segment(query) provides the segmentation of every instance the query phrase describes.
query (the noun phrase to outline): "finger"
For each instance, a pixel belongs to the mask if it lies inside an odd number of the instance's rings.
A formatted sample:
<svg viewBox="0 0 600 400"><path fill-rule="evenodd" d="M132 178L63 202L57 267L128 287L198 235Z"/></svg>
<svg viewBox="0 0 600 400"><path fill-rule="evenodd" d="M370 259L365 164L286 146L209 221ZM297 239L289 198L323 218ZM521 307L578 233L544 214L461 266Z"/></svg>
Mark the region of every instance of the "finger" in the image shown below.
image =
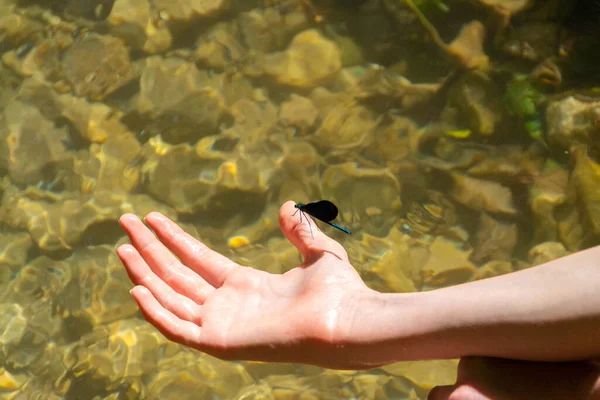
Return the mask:
<svg viewBox="0 0 600 400"><path fill-rule="evenodd" d="M198 347L201 336L201 327L197 324L180 319L160 304L148 289L143 286L136 286L130 291L138 305L145 319L160 331L169 340L193 347Z"/></svg>
<svg viewBox="0 0 600 400"><path fill-rule="evenodd" d="M158 277L150 268L134 247L130 245L123 245L118 248L117 253L123 263L132 282L136 285L140 285L147 288L164 308L170 311L179 318L193 322L199 322L201 307L193 300L178 293Z"/></svg>
<svg viewBox="0 0 600 400"><path fill-rule="evenodd" d="M310 217L304 213L300 216L301 212L293 206L296 204L292 201L288 201L281 207L279 215L279 220L282 231L288 239L301 253L306 261L315 256L320 255L324 252L330 253L343 260L348 260L347 254L343 247L337 242L326 235L317 227L315 222ZM302 218L302 223L299 219Z"/></svg>
<svg viewBox="0 0 600 400"><path fill-rule="evenodd" d="M209 283L216 288L220 287L228 274L234 269L238 267L238 265L226 257L214 251L187 233L172 221L163 215L157 212L152 212L146 216L145 220L152 228L163 243L180 258L182 262L198 274Z"/></svg>
<svg viewBox="0 0 600 400"><path fill-rule="evenodd" d="M118 221L129 237L132 244L147 264L158 277L175 290L185 296L190 298L199 304L203 303L210 288L209 284L199 275L182 264L155 236L141 221L137 216L130 214L125 214Z"/></svg>

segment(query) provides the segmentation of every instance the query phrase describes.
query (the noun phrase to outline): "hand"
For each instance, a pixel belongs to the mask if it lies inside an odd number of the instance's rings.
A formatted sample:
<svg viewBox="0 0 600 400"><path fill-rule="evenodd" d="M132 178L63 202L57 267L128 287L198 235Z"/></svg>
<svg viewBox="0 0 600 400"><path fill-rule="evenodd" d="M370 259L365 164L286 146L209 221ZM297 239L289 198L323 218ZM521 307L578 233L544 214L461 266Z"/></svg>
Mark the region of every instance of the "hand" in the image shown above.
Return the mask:
<svg viewBox="0 0 600 400"><path fill-rule="evenodd" d="M312 236L306 218L292 217L296 210L293 202L286 202L280 210L280 223L283 233L302 254L305 263L281 275L270 274L253 268L241 266L212 250L185 232L173 222L159 213L150 213L145 219L158 238L134 215L123 215L119 222L130 238L131 245L122 245L117 252L135 286L131 292L146 319L170 340L184 344L222 359L274 361L304 363L342 369L355 367L343 347L335 345L347 330L352 310L362 295L372 293L349 262L347 254L341 245L328 237L311 220Z"/></svg>
<svg viewBox="0 0 600 400"><path fill-rule="evenodd" d="M429 394L428 400L518 400L541 399L547 400L578 399L587 400L600 399L600 367L589 361L556 363L532 362L483 357L465 357L459 362L457 382L452 386L435 387Z"/></svg>

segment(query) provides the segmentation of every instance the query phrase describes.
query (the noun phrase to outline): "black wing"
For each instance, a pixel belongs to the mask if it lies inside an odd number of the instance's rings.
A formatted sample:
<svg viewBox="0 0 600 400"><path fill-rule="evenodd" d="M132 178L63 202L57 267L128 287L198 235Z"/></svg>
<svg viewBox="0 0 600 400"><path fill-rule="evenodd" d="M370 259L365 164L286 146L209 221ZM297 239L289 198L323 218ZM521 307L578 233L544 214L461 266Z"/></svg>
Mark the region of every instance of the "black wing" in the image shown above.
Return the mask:
<svg viewBox="0 0 600 400"><path fill-rule="evenodd" d="M331 202L327 200L322 200L315 202L309 203L304 205L304 211L316 218L323 221L328 222L332 221L337 217L338 213L338 208Z"/></svg>

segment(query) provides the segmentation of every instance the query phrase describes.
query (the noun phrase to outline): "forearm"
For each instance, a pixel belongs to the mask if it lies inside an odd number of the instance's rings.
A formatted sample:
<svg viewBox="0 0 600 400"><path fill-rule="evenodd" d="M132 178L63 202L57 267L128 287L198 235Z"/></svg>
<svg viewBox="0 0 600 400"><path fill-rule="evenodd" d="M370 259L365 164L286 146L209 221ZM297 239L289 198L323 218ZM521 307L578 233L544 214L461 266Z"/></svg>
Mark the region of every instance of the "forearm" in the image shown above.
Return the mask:
<svg viewBox="0 0 600 400"><path fill-rule="evenodd" d="M473 355L545 361L572 360L600 357L600 246L536 267L506 275L428 292L404 294L379 294L357 302L345 335L348 345L355 347L356 354L372 365L404 360L453 358Z"/></svg>

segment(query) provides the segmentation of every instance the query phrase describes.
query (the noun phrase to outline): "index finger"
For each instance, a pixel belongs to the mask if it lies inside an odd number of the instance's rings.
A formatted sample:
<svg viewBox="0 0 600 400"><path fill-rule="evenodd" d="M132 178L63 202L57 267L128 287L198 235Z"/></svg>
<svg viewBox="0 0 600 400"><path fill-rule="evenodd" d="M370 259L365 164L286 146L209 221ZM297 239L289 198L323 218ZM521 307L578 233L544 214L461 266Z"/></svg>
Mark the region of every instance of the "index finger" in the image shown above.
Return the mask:
<svg viewBox="0 0 600 400"><path fill-rule="evenodd" d="M156 212L152 212L146 216L145 220L151 228L155 231L161 242L175 254L183 263L205 279L210 284L217 288L222 285L226 277L231 271L240 266L228 258L211 249L190 235L182 229L175 223L160 213Z"/></svg>
<svg viewBox="0 0 600 400"><path fill-rule="evenodd" d="M118 221L127 234L132 244L151 270L163 281L179 293L200 303L204 302L205 294L211 289L206 281L199 275L182 264L155 236L142 222L138 217L132 214L124 214Z"/></svg>

